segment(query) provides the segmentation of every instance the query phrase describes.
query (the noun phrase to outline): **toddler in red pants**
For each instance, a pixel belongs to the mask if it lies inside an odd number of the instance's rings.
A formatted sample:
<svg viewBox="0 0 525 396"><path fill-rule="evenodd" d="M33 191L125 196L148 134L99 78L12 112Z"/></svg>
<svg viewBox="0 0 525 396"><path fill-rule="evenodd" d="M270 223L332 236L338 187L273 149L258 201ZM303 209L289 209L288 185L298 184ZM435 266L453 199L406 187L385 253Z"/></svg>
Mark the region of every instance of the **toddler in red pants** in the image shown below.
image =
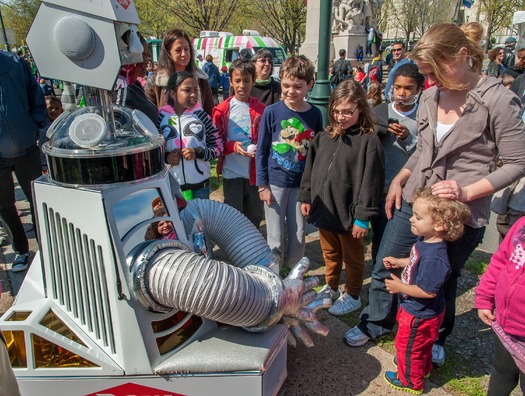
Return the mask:
<svg viewBox="0 0 525 396"><path fill-rule="evenodd" d="M388 257L384 258L384 264L387 269L392 270L391 279L385 279L387 290L392 294L399 293L400 307L397 315L398 329L395 341L397 372L386 371L385 380L394 388L416 394L422 394L424 386L424 379L432 369L432 347L438 336L439 329L445 313L445 302L443 286L451 272L447 251L447 241L454 241L462 235L464 228L463 223L471 216L468 207L461 202L434 196L430 188L424 188L417 193L413 205L413 215L410 219L412 232L419 237L412 249L409 258L400 258ZM400 277L396 276L395 269L404 268Z"/></svg>

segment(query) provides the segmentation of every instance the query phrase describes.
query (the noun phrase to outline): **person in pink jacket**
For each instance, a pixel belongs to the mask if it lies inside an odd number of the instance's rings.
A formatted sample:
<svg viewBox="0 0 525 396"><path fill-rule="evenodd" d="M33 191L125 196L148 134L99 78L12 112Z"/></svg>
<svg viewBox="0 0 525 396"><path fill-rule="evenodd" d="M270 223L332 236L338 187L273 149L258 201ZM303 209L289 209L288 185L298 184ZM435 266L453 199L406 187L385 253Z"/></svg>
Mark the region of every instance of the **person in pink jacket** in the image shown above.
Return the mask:
<svg viewBox="0 0 525 396"><path fill-rule="evenodd" d="M495 350L492 371L488 391L488 396L501 395L509 395L519 382L523 394L525 394L525 295L522 290L525 285L525 216L514 224L494 255L476 290L475 306L478 310L478 316L484 323L492 327L495 334Z"/></svg>

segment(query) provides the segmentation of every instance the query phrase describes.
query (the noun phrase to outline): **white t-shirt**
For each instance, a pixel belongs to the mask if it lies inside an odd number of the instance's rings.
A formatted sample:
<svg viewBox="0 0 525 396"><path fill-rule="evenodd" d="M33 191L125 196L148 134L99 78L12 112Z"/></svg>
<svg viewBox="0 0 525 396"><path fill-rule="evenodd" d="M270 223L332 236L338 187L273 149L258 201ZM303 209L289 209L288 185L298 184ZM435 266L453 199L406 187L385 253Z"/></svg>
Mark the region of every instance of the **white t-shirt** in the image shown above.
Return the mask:
<svg viewBox="0 0 525 396"><path fill-rule="evenodd" d="M230 117L228 123L228 128L227 141L239 141L243 144L243 148L246 150L247 146L252 143L251 134L251 121L249 109L249 103L241 102L233 97L230 102ZM225 156L223 167L223 177L227 179L239 178L240 177L249 179L250 170L250 157L244 156L236 153L232 153Z"/></svg>
<svg viewBox="0 0 525 396"><path fill-rule="evenodd" d="M442 139L449 131L454 125L455 124L445 124L438 122L437 121L436 132L436 140L438 144Z"/></svg>

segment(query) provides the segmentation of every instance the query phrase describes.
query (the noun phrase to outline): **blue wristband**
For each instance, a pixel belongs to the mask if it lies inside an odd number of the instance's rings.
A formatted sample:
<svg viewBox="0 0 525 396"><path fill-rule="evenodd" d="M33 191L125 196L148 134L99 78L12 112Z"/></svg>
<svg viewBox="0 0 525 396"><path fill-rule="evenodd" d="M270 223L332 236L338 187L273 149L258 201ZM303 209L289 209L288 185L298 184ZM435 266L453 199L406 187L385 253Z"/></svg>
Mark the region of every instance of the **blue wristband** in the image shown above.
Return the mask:
<svg viewBox="0 0 525 396"><path fill-rule="evenodd" d="M360 227L360 228L367 229L369 228L369 221L365 221L357 219L355 219L354 222L354 224Z"/></svg>

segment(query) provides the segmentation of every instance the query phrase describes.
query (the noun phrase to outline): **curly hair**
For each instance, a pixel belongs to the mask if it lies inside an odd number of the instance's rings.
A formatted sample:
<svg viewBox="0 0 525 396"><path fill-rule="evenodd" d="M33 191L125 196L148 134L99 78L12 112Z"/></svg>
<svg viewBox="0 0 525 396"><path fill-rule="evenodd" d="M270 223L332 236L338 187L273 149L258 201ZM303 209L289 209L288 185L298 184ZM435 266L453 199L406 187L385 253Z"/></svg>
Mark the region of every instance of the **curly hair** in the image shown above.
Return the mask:
<svg viewBox="0 0 525 396"><path fill-rule="evenodd" d="M465 204L456 200L442 198L432 194L431 188L427 187L418 190L414 198L414 203L418 198L427 201L429 213L434 223L443 227L444 231L439 236L446 241L454 241L460 238L464 232L464 224L469 218L471 213L469 207Z"/></svg>

